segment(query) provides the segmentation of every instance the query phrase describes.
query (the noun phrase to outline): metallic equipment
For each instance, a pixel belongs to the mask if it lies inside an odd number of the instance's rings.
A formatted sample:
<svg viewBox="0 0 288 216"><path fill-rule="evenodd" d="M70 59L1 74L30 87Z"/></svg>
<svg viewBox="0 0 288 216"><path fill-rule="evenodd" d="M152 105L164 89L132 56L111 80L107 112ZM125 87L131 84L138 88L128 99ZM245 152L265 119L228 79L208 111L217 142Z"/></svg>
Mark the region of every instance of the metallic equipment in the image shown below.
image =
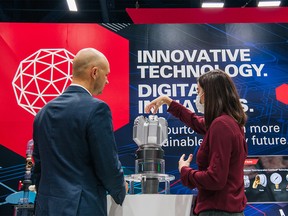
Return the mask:
<svg viewBox="0 0 288 216"><path fill-rule="evenodd" d="M34 214L34 206L33 204L35 200L36 193L32 191L30 191L30 189L32 185L31 174L33 165L33 161L32 156L34 144L33 140L32 139L28 141L27 145L26 154L26 158L25 171L24 180L19 182L18 189L21 191L11 194L6 197L6 202L9 203L14 204L14 211L13 216L33 216Z"/></svg>
<svg viewBox="0 0 288 216"><path fill-rule="evenodd" d="M24 195L22 202L20 200L20 203L27 204L29 203L29 187L32 183L31 178L31 173L33 165L33 161L32 158L34 143L32 139L30 140L29 140L27 144L26 155L26 168L25 175L23 183L23 187Z"/></svg>
<svg viewBox="0 0 288 216"><path fill-rule="evenodd" d="M168 126L167 121L163 118L155 115L151 115L147 118L143 116L139 116L134 120L133 135L133 139L138 146L139 147L136 152L135 169L135 175L128 176L125 180L132 181L141 181L142 194L151 194L158 193L159 182L166 182L166 193L170 192L169 191L169 186L170 180L174 180L174 176L168 175L165 174L165 167L164 152L161 146L168 140Z"/></svg>

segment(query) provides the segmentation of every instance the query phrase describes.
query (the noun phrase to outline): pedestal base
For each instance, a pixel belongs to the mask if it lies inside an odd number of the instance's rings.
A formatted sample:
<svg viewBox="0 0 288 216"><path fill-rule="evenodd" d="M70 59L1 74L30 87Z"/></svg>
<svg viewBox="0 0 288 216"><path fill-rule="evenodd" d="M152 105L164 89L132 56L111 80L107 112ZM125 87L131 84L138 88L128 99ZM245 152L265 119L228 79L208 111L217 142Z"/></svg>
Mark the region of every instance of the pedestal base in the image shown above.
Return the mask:
<svg viewBox="0 0 288 216"><path fill-rule="evenodd" d="M175 178L175 176L166 174L152 173L143 173L141 174L134 174L125 176L125 180L129 182L129 194L134 194L134 182L139 182L141 183L142 193L148 193L150 192L157 195L158 191L155 191L155 187L153 187L152 189L146 188L150 186L152 186L148 184L151 183L151 180L154 180L154 184L156 181L156 183L165 182L165 187L164 192L165 194L169 194L170 192L170 181L174 180Z"/></svg>

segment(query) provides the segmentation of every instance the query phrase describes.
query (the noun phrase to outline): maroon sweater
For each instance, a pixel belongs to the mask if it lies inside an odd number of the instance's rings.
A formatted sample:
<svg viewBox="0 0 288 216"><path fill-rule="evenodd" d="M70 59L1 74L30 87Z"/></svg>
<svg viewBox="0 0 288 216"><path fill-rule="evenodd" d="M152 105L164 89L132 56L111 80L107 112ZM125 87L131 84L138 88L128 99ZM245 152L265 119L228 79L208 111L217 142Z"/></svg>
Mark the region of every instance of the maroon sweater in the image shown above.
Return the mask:
<svg viewBox="0 0 288 216"><path fill-rule="evenodd" d="M244 161L247 156L247 144L245 140L244 131L230 115L223 114L215 119L210 126L210 128L206 131L203 117L198 116L177 102L173 101L169 107L168 112L178 118L184 123L200 134L204 134L203 141L197 153L196 160L198 166L198 170L195 170L186 166L182 167L181 172L181 179L183 184L191 189L196 187L198 190L196 205L194 211L197 214L206 210L220 210L230 212L241 212L244 210L247 200L244 191L243 171L244 165Z"/></svg>

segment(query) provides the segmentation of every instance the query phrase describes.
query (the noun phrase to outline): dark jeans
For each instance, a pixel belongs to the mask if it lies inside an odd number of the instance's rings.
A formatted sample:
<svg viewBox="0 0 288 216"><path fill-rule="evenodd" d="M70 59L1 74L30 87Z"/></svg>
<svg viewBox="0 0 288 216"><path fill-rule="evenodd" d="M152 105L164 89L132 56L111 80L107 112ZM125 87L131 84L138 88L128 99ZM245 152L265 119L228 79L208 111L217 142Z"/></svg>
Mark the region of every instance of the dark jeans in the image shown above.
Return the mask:
<svg viewBox="0 0 288 216"><path fill-rule="evenodd" d="M199 213L198 216L245 216L243 212L239 213L231 213L222 211L214 210L210 210L208 211L204 211Z"/></svg>

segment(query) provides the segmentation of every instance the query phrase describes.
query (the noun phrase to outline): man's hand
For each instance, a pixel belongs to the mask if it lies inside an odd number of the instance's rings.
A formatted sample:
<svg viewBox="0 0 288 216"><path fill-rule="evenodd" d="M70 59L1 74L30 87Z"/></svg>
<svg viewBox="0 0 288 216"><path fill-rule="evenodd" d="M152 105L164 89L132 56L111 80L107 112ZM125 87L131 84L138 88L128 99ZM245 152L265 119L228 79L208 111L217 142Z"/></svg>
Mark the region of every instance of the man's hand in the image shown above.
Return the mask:
<svg viewBox="0 0 288 216"><path fill-rule="evenodd" d="M129 186L127 182L125 182L125 186L126 192L127 194L129 190Z"/></svg>

